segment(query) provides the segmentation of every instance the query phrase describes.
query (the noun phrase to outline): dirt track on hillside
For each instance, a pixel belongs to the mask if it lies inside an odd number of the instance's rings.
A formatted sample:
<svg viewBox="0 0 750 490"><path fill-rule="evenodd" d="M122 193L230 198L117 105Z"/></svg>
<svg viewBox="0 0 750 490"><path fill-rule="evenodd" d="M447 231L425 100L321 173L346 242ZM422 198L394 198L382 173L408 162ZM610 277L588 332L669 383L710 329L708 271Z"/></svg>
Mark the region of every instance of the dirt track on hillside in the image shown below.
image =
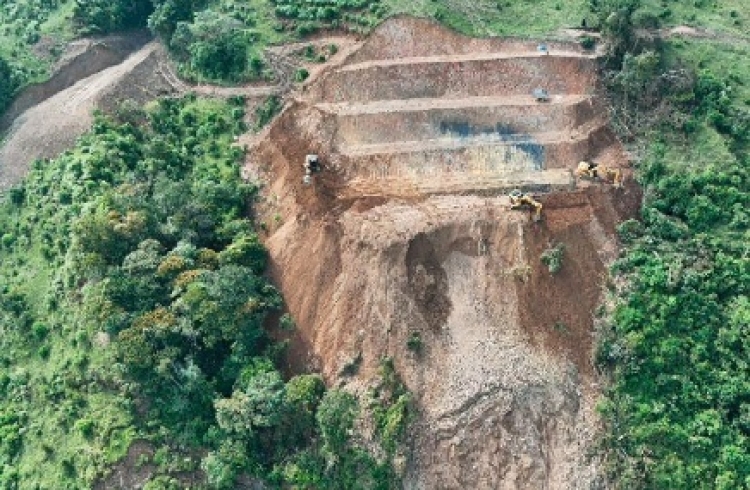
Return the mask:
<svg viewBox="0 0 750 490"><path fill-rule="evenodd" d="M186 83L178 77L163 47L156 40L146 44L148 37L145 32L133 32L131 38L114 36L98 40L82 40L72 43L50 82L29 88L21 94L0 121L0 130L7 130L0 152L0 192L21 180L34 160L53 158L72 146L80 135L90 128L94 108L112 112L122 101L129 100L139 104L167 95L191 92L210 97L245 96L250 114L259 101L271 95L281 95L297 88L293 85L293 75L298 66L305 65L310 73L308 83L345 58L360 45L355 38L342 36L324 37L309 42L272 47L267 50L267 57L274 62L276 81L264 84L235 87L224 87ZM325 63L307 63L296 54L308 45L327 46L332 44L338 46L338 52ZM239 144L250 144L254 138L249 134L240 139Z"/></svg>

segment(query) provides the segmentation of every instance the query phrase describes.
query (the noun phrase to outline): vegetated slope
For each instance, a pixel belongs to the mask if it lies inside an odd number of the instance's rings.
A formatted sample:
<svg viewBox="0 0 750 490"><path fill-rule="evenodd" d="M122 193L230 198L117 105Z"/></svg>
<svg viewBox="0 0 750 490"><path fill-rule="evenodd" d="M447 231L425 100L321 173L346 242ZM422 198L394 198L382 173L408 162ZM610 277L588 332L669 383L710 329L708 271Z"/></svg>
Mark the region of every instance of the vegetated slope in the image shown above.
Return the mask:
<svg viewBox="0 0 750 490"><path fill-rule="evenodd" d="M189 488L207 484L214 488L234 488L238 473L245 473L245 485L260 482L334 488L392 488L396 477L390 467L389 424L405 416L408 396L389 362L382 363L379 395L367 399L384 444L365 447L353 436L355 423L361 424L359 402L349 394L327 389L318 375L301 375L284 381L273 363L284 346L272 342L263 330L282 303L278 292L262 276L267 256L244 212L253 188L241 182L237 163L243 152L231 142L244 129L242 100L225 103L192 97L164 99L144 110L132 105L122 107L114 117L96 116L92 131L84 135L72 150L49 162L36 162L28 178L12 189L0 205L0 285L0 488Z"/></svg>
<svg viewBox="0 0 750 490"><path fill-rule="evenodd" d="M209 238L222 219L231 219L232 209L242 205L242 189L232 164L238 153L228 147L241 121L234 120L229 107L216 104L169 100L148 112L133 110L126 112L127 123L98 117L94 130L81 139L77 147L51 162L36 164L27 179L8 193L2 204L2 280L0 324L2 328L2 431L0 486L6 488L90 487L109 465L123 457L134 439L155 434L153 421L170 428L159 406L180 410L173 402L148 395L157 387L125 373L127 354L116 341L123 328L140 315L137 311L162 305L169 292L151 267L157 267L166 252L188 236ZM138 369L146 368L148 355L162 352L164 337L159 335L129 351L140 356ZM223 201L200 203L199 190L217 181L224 181ZM175 195L192 196L190 206L203 210L201 224L187 219L185 203L174 199ZM207 407L204 398L182 407L191 409L175 419L184 422L199 415ZM164 364L168 378L186 368L173 358ZM198 143L195 132L211 130L215 138ZM193 116L195 125L181 129L179 116ZM191 139L191 155L179 154L186 139ZM173 226L157 230L154 225L165 222L171 214ZM157 444L171 444L168 428ZM162 457L162 473L171 459ZM123 258L129 255L128 265L122 269ZM172 397L162 389L159 396ZM185 470L197 467L195 460Z"/></svg>
<svg viewBox="0 0 750 490"><path fill-rule="evenodd" d="M598 118L594 95L595 63L574 46L552 44L550 56L538 52L534 43L466 40L466 52L450 52L463 39L426 21L403 18L386 21L348 62L309 87L306 96L286 107L251 154L246 171L267 178L264 218L273 273L299 329L293 339L293 364L319 368L329 382L342 384L355 392L366 392L382 356L391 357L417 402L419 418L411 437L411 453L404 469L407 488L566 488L593 486L600 478L597 461L588 457L597 423L594 407L596 380L591 365L593 312L600 298L606 264L616 256L615 223L635 210L640 195L631 187L617 191L595 185L572 191L569 169L584 157L622 166L622 150L613 137L598 138L578 128L594 123L606 127ZM517 184L555 193L539 196L546 209L542 223L533 224L525 212L510 211L501 191ZM573 104L570 117L555 113L560 104L539 107L529 93L542 79L553 85L552 95ZM472 104L472 97L517 97L516 104L542 116L524 121L512 104ZM309 187L302 183L304 157L309 153L320 154L324 167ZM539 256L561 243L565 249L560 269L543 265ZM481 77L515 66L510 73L517 78L512 86ZM382 143L377 161L350 145ZM576 115L574 93L589 98L591 110ZM560 140L539 138L543 124L557 125ZM476 148L476 166L465 165L465 146ZM568 180L550 180L551 166L568 173ZM568 152L553 150L577 137L580 143ZM441 141L435 155L417 144ZM487 186L482 178L499 175L505 179ZM414 146L402 151L398 144L414 140ZM435 78L420 75L442 70ZM458 188L449 179L464 179Z"/></svg>
<svg viewBox="0 0 750 490"><path fill-rule="evenodd" d="M719 28L714 39L688 40L673 38L656 45L636 36L630 38L631 50L609 67L613 106L631 137L642 146L643 158L638 173L645 195L640 221L628 221L619 228L626 248L613 270L617 276L616 306L609 317L609 334L603 338L598 356L601 367L613 377L601 405L606 427L607 464L615 488L712 489L747 488L750 484L749 406L750 376L748 365L750 270L748 239L750 121L748 75L748 37L731 39L727 34L750 13L746 7L724 18L727 29Z"/></svg>

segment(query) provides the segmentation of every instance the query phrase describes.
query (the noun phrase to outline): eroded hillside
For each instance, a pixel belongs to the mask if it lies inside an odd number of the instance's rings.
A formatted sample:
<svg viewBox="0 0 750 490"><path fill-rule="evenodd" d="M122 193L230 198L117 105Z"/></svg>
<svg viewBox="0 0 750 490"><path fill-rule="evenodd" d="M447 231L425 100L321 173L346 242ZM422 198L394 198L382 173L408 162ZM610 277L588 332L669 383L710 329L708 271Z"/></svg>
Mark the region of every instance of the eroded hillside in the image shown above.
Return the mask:
<svg viewBox="0 0 750 490"><path fill-rule="evenodd" d="M593 409L598 383L592 368L593 312L601 297L606 264L617 255L614 224L635 211L640 197L631 184L617 190L601 183L576 183L571 171L581 159L625 168L626 156L610 129L596 96L596 57L572 44L550 43L546 52L530 41L466 39L426 21L401 18L386 22L345 63L314 82L284 110L249 155L246 173L267 180L260 219L266 221L273 273L298 327L293 344L296 368L320 369L329 381L364 393L384 356L390 356L418 403L420 417L411 435L411 453L404 467L407 488L590 488L600 477L596 461L587 456L598 424ZM534 224L527 212L510 211L505 193L514 186L536 192L545 208L543 221ZM559 243L565 250L561 269L553 275L540 260L541 253ZM306 154L319 154L323 168L310 185L302 184ZM539 86L550 92L550 102L536 102L530 93ZM407 347L412 338L420 338L421 350Z"/></svg>

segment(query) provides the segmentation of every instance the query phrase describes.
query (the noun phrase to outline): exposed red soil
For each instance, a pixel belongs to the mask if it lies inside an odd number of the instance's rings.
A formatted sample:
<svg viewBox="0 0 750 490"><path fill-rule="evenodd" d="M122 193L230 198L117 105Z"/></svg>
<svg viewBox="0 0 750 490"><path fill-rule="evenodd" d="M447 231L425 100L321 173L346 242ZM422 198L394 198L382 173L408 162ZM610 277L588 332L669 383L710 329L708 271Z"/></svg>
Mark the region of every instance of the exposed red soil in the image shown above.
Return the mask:
<svg viewBox="0 0 750 490"><path fill-rule="evenodd" d="M616 257L617 251L613 244L605 245L607 238L615 236L617 223L625 219L635 217L640 206L640 193L637 185L631 181L625 189L590 187L580 192L550 195L541 199L545 206L544 221L529 227L525 242L528 255L533 258L540 258L545 250L558 244L563 244L564 252L561 269L554 275L542 264L533 267L529 279L519 285L520 306L519 310L521 322L532 343L574 363L579 372L587 376L593 376L593 319L597 307L600 303L607 265Z"/></svg>
<svg viewBox="0 0 750 490"><path fill-rule="evenodd" d="M319 369L329 382L362 392L376 374L380 358L390 355L421 408L404 475L408 486L423 488L575 488L593 485L600 470L587 454L597 426L594 405L597 380L592 365L594 311L601 298L607 264L617 255L616 223L635 214L641 196L631 179L623 190L598 182L574 183L569 171L583 158L622 168L628 162L595 95L596 62L573 45L553 44L550 55L539 55L534 42L469 39L422 20L400 18L385 23L338 68L331 69L287 106L250 152L245 173L266 181L257 217L265 225L274 278L298 327L293 337L291 369ZM504 191L515 184L537 191L544 206L544 220L534 224L528 211L511 211ZM545 249L559 242L566 246L561 270L553 276L539 259ZM304 155L317 153L324 167L309 186L302 183ZM529 93L538 83L550 88L556 98L542 106ZM420 355L408 350L407 341L416 331L425 345Z"/></svg>

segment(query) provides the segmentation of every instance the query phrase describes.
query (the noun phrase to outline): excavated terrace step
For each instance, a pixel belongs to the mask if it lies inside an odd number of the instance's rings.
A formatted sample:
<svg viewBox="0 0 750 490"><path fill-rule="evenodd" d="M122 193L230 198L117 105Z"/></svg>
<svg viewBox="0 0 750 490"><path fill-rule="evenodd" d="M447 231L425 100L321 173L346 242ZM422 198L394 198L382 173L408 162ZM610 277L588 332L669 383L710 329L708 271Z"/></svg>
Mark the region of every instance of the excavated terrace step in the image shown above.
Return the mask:
<svg viewBox="0 0 750 490"><path fill-rule="evenodd" d="M586 95L554 95L549 102L538 103L529 95L454 98L434 98L380 101L361 104L341 103L317 103L316 108L336 118L336 145L342 148L365 144L391 143L395 141L432 139L444 137L460 137L488 135L504 136L540 132L549 132L578 126L586 123L596 116L596 112L591 97Z"/></svg>
<svg viewBox="0 0 750 490"><path fill-rule="evenodd" d="M358 157L378 155L389 155L447 150L455 150L473 147L548 145L559 143L568 143L587 139L589 134L602 126L602 122L592 122L591 124L563 131L556 131L540 132L529 134L524 133L518 134L484 134L465 136L448 136L440 138L354 145L340 148L341 154L347 157Z"/></svg>
<svg viewBox="0 0 750 490"><path fill-rule="evenodd" d="M386 67L400 65L435 64L458 63L476 61L538 58L546 59L557 58L579 58L596 59L596 54L570 50L557 50L553 49L547 53L536 51L512 51L504 52L472 53L410 57L380 59L361 62L344 66L338 69L338 72L363 70L375 67Z"/></svg>
<svg viewBox="0 0 750 490"><path fill-rule="evenodd" d="M596 70L594 57L571 52L569 56L494 53L486 55L436 56L429 57L371 61L343 67L331 73L317 84L310 91L313 98L321 102L363 102L379 100L398 100L418 98L453 98L479 96L512 95L528 95L537 87L545 88L550 94L585 94L593 89Z"/></svg>
<svg viewBox="0 0 750 490"><path fill-rule="evenodd" d="M387 100L362 103L339 102L335 103L317 103L315 107L326 112L330 112L340 116L355 116L388 113L422 111L420 110L475 108L512 106L538 106L538 107L573 104L591 99L590 95L576 94L565 94L553 95L550 101L545 103L537 103L529 93L524 95L506 96L500 95L453 98L422 98Z"/></svg>
<svg viewBox="0 0 750 490"><path fill-rule="evenodd" d="M453 175L442 174L433 176L424 176L418 179L412 179L397 177L374 179L357 178L350 181L346 187L338 194L341 199L378 196L389 197L414 197L443 194L479 194L484 195L518 188L526 192L548 192L573 189L576 182L568 169L551 169L553 170L517 172L503 175L457 173Z"/></svg>
<svg viewBox="0 0 750 490"><path fill-rule="evenodd" d="M447 138L417 141L395 142L390 144L362 145L352 148L346 153L336 154L340 167L347 176L364 178L415 177L455 172L499 174L561 168L573 169L579 161L591 159L615 142L614 137L610 129L599 121L591 125L586 125L573 131L541 133L501 140L493 137Z"/></svg>

